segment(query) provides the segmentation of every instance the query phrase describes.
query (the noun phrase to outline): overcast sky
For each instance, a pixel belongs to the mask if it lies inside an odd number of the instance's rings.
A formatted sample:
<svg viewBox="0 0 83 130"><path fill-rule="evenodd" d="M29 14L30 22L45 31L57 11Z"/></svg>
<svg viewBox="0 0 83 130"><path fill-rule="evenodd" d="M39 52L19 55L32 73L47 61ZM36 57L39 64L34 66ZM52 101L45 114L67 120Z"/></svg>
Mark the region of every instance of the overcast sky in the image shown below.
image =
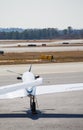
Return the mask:
<svg viewBox="0 0 83 130"><path fill-rule="evenodd" d="M83 0L0 0L0 27L13 27L30 28L49 28L47 27L53 28L51 27L60 29L67 28L69 26L71 26L78 29L83 28Z"/></svg>

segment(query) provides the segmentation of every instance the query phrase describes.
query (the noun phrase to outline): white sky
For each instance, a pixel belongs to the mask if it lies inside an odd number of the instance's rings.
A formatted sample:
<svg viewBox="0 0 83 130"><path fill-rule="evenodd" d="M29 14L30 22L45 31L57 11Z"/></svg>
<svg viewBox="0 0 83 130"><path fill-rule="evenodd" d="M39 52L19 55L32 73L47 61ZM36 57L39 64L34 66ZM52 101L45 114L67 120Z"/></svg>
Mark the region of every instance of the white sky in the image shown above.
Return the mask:
<svg viewBox="0 0 83 130"><path fill-rule="evenodd" d="M66 28L69 26L72 26L74 28L83 28L83 0L0 0L0 27L13 27L30 28L46 28L50 27L57 28L61 29Z"/></svg>

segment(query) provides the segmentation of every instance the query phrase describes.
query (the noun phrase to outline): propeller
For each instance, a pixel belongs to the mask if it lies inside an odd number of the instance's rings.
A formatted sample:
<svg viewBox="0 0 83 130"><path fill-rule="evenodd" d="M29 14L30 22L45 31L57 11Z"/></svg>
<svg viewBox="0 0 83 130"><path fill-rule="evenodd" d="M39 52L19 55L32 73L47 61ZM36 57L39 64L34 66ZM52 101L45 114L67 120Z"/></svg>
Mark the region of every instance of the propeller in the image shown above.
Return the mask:
<svg viewBox="0 0 83 130"><path fill-rule="evenodd" d="M16 72L11 70L7 70L8 72L18 74L16 75L20 75L16 78L19 80L22 80L22 75L24 74L18 73ZM32 64L31 64L28 71L31 72L32 66ZM35 79L39 78L40 76L39 75L35 75Z"/></svg>
<svg viewBox="0 0 83 130"><path fill-rule="evenodd" d="M29 70L29 72L31 72L32 66L32 65L31 63Z"/></svg>
<svg viewBox="0 0 83 130"><path fill-rule="evenodd" d="M8 72L18 74L16 75L20 75L16 78L19 80L22 80L22 76L23 74L15 72L11 70L7 70Z"/></svg>
<svg viewBox="0 0 83 130"><path fill-rule="evenodd" d="M16 75L20 75L16 78L19 80L22 80L22 75L24 74L18 73L16 72L11 70L7 70L8 72L18 74ZM31 64L28 71L31 72L32 66L32 64Z"/></svg>
<svg viewBox="0 0 83 130"><path fill-rule="evenodd" d="M21 73L17 73L17 72L10 70L6 70L9 72L17 74L21 76L23 75Z"/></svg>
<svg viewBox="0 0 83 130"><path fill-rule="evenodd" d="M29 72L31 72L32 67L32 63L29 68ZM35 79L36 79L40 77L39 75L35 75Z"/></svg>

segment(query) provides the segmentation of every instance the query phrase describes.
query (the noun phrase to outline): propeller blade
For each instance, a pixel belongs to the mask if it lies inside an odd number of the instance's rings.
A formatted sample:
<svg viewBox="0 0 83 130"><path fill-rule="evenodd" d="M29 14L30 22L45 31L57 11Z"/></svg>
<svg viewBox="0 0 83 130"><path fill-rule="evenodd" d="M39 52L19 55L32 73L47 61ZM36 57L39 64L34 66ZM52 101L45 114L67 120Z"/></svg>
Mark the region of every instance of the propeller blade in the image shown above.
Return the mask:
<svg viewBox="0 0 83 130"><path fill-rule="evenodd" d="M22 76L22 74L20 73L15 72L11 70L6 70L9 72L17 74Z"/></svg>
<svg viewBox="0 0 83 130"><path fill-rule="evenodd" d="M32 66L32 65L31 63L29 70L29 72L31 72Z"/></svg>

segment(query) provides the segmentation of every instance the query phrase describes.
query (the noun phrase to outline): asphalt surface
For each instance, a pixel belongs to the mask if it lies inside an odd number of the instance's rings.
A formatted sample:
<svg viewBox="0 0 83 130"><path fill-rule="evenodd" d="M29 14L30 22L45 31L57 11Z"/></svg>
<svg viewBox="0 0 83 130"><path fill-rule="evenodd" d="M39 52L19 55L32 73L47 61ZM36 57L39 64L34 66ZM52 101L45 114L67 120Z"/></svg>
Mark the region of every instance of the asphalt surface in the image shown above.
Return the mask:
<svg viewBox="0 0 83 130"><path fill-rule="evenodd" d="M53 94L44 95L40 96L37 96L38 106L38 113L37 115L33 115L30 113L29 106L29 99L28 97L22 98L18 98L10 100L0 100L0 129L3 130L27 130L25 129L43 130L83 130L83 100L82 102L83 96L83 91L78 91L74 92L68 92ZM75 63L51 64L33 65L32 71L36 74L40 74L44 79L44 83L42 84L59 84L78 83L82 83L83 81L83 64L82 62L80 63ZM27 70L29 66L25 65L12 65L8 66L0 66L0 86L8 84L10 84L18 82L16 78L18 76L14 73L10 73L5 70L9 69L17 72L21 72L21 73Z"/></svg>
<svg viewBox="0 0 83 130"><path fill-rule="evenodd" d="M6 53L10 52L8 53L15 52L19 52L17 53L24 52L53 52L57 51L55 52L69 51L83 51L83 46L69 46L71 47L67 46L69 47L10 47L2 48L1 46L0 50L2 50Z"/></svg>

